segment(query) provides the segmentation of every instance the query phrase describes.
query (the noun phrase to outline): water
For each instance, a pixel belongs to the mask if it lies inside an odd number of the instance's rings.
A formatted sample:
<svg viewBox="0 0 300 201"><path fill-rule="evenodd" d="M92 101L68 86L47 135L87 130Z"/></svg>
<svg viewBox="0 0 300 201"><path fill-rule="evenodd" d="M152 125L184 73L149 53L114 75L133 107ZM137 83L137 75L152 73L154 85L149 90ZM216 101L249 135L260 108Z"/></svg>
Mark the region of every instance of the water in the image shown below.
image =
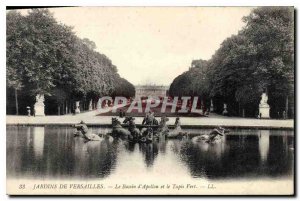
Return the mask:
<svg viewBox="0 0 300 201"><path fill-rule="evenodd" d="M275 130L233 130L218 144L209 144L196 142L195 139L162 141L149 144L132 144L124 141L106 140L95 142L85 142L81 137L73 138L73 127L57 127L49 126L43 127L7 126L7 178L46 179L107 179L120 178L130 175L134 176L143 175L151 177L166 177L165 179L173 177L182 178L200 179L204 178L209 180L224 179L275 178L291 178L294 173L294 135L293 131ZM110 128L91 128L93 133L110 133ZM211 130L200 130L191 129L187 132L202 134Z"/></svg>

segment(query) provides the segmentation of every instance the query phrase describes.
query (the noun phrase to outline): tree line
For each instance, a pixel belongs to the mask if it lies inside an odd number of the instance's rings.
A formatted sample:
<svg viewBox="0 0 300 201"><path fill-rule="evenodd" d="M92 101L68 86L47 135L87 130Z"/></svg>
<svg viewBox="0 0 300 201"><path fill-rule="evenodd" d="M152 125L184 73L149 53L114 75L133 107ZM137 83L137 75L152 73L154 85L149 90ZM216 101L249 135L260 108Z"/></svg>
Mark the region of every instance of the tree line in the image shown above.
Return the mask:
<svg viewBox="0 0 300 201"><path fill-rule="evenodd" d="M294 116L294 9L287 7L262 7L253 9L251 13L243 18L245 25L239 33L224 40L219 49L215 53L210 60L206 61L202 60L196 60L192 62L192 67L187 71L175 78L171 84L169 93L173 96L189 95L193 96L197 95L203 98L204 103L208 108L210 100L213 100L215 111L221 113L223 110L223 104L227 103L229 115L255 117L258 115L258 106L263 92L267 93L270 107L270 115L274 118L282 118L282 114L286 112L290 118Z"/></svg>
<svg viewBox="0 0 300 201"><path fill-rule="evenodd" d="M99 97L109 95L109 96L120 95L127 97L133 97L135 93L135 89L133 85L118 74L117 68L107 56L96 51L96 44L88 39L82 39L76 36L72 27L59 23L48 9L31 9L26 16L16 11L11 11L7 12L7 41L6 46L7 64L7 113L26 114L26 106L33 106L35 102L35 96L39 94L45 94L45 110L46 114L63 114L73 112L75 105L75 101L81 101L81 109L87 109L91 100L94 109Z"/></svg>

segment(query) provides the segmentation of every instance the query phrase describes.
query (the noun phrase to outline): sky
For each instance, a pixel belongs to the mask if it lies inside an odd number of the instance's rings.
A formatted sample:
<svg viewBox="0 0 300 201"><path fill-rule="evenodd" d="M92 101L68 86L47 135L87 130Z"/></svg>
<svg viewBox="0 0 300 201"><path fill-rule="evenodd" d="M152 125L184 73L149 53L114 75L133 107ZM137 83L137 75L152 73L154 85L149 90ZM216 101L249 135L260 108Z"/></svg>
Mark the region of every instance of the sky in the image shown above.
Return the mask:
<svg viewBox="0 0 300 201"><path fill-rule="evenodd" d="M97 47L95 50L108 56L117 67L120 75L135 85L142 84L171 85L173 79L188 69L193 59L210 59L225 38L237 33L245 25L242 21L242 17L248 15L251 11L252 7L74 7L72 8L51 8L50 10L58 21L67 25L73 26L76 35L82 38L87 38L95 42Z"/></svg>

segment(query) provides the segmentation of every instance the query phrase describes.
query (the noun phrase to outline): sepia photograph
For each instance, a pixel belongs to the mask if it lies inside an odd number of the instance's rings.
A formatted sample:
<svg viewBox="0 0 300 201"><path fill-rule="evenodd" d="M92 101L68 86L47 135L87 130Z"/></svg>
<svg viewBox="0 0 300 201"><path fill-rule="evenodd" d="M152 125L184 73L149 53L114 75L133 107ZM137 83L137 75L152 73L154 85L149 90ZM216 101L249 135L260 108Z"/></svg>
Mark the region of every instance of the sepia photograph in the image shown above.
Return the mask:
<svg viewBox="0 0 300 201"><path fill-rule="evenodd" d="M5 12L6 18L6 194L11 195L214 195L272 195L295 196L295 104L295 8L278 6L264 7L199 7L195 6L175 7L105 7L101 6L53 7L7 7Z"/></svg>

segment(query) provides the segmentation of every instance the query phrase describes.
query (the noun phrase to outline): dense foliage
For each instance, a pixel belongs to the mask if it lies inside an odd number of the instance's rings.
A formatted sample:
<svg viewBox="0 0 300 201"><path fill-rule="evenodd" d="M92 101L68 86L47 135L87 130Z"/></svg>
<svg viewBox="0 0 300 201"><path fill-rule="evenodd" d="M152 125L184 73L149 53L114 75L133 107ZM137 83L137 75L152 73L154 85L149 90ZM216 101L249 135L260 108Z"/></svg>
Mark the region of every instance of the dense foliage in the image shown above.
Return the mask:
<svg viewBox="0 0 300 201"><path fill-rule="evenodd" d="M232 115L237 115L256 116L258 112L258 106L262 92L268 93L269 98L268 102L271 108L271 117L282 117L283 110L287 112L292 118L294 107L294 17L293 9L285 7L263 7L254 9L249 16L244 17L243 21L247 24L239 33L225 40L220 47L209 61L207 61L207 66L201 75L198 72L197 67L192 67L190 70L175 78L170 88L171 95L196 95L192 89L205 89L204 91L200 90L196 90L199 96L205 96L213 99L218 113L221 112L223 107L223 103L227 103L229 111Z"/></svg>
<svg viewBox="0 0 300 201"><path fill-rule="evenodd" d="M70 112L74 107L74 101L82 101L81 109L87 109L89 101L92 99L95 104L99 97L106 95L122 95L128 97L134 96L135 90L132 84L120 77L117 71L117 67L113 65L110 59L94 50L96 47L95 43L87 39L80 39L73 33L72 28L57 22L51 13L46 9L33 9L26 15L22 15L14 10L7 13L7 74L8 110L12 102L16 102L16 108L20 107L22 113L24 113L24 108L28 105L34 105L34 97L38 94L42 94L46 95L46 111L49 115L53 111L63 111L59 113ZM15 101L9 100L12 96L14 90ZM19 98L21 103L18 107L18 92L20 92Z"/></svg>

